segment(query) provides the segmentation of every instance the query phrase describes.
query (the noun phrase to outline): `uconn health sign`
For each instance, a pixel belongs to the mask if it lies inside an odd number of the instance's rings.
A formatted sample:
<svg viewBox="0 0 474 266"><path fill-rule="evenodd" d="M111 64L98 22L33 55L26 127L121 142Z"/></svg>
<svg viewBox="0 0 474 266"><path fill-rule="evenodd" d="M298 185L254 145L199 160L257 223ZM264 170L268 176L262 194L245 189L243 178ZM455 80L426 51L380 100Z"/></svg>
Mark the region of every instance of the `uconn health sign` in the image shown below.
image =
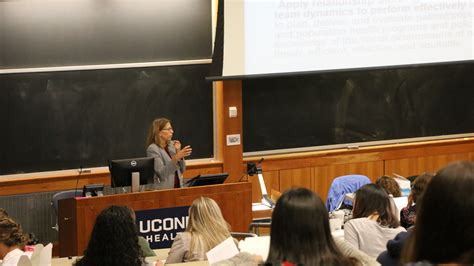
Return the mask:
<svg viewBox="0 0 474 266"><path fill-rule="evenodd" d="M136 220L140 236L144 237L149 242L151 249L170 248L173 241L177 233L184 231L188 223L188 212L189 206L178 207L136 211Z"/></svg>

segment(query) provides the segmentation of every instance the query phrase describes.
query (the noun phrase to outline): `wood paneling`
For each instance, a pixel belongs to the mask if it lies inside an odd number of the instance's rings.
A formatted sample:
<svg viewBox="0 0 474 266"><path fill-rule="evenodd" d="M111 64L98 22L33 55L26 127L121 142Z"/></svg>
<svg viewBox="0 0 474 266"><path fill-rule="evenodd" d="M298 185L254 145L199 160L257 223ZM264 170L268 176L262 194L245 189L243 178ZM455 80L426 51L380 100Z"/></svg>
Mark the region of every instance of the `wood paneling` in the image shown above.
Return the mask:
<svg viewBox="0 0 474 266"><path fill-rule="evenodd" d="M284 159L280 155L279 158L274 160L271 156L264 156L265 160L263 164L264 169L270 170L291 169L299 169L307 167L349 163L353 163L373 161L378 161L382 160L382 155L378 152L346 151L342 154L334 154L320 153L314 154L310 153L304 158L294 158L292 154L288 154L288 159Z"/></svg>
<svg viewBox="0 0 474 266"><path fill-rule="evenodd" d="M288 189L294 187L303 187L307 188L312 189L312 187L311 168L303 168L299 169L280 170L280 191L283 192Z"/></svg>
<svg viewBox="0 0 474 266"><path fill-rule="evenodd" d="M469 160L474 161L474 151L469 153L445 154L437 155L425 156L410 158L387 160L385 162L385 172L389 175L395 173L404 176L409 176L416 175L420 174L424 172L435 172L449 163L454 161Z"/></svg>
<svg viewBox="0 0 474 266"><path fill-rule="evenodd" d="M87 184L102 183L106 185L110 185L110 174L107 167L101 167L99 168L93 168L90 173L85 173L79 174L77 170L68 170L36 173L22 174L3 176L0 177L0 196L4 196L22 194L73 189L77 187L80 188ZM214 160L197 160L197 162L191 161L187 163L187 169L183 177L188 178L193 177L199 174L222 173L222 162Z"/></svg>
<svg viewBox="0 0 474 266"><path fill-rule="evenodd" d="M264 156L265 160L262 165L265 177L272 175L279 181L271 180L272 184L279 182L279 188L281 192L292 187L307 187L320 194L322 199L326 200L328 191L333 179L338 176L349 174L360 174L368 176L373 182L382 175L391 175L395 173L407 176L418 174L427 171L435 171L452 161L467 160L474 161L474 139L459 139L457 140L441 140L428 142L370 147L365 147L358 150L344 150L344 149L293 154ZM260 193L254 191L258 188L258 179L252 178L248 180L253 183L253 201L259 201ZM256 161L262 157L245 158L245 161Z"/></svg>
<svg viewBox="0 0 474 266"><path fill-rule="evenodd" d="M390 175L395 173L407 176L418 174L425 171L435 171L452 161L461 160L469 160L474 161L474 139L459 139L395 145L389 145L373 147L365 147L358 150L346 150L342 149L334 150L282 155L264 156L265 160L262 164L267 190L270 194L271 188L280 191L293 186L302 186L309 187L321 194L324 200L333 178L339 175L354 173L366 174L373 181L378 177L384 174ZM92 173L83 173L80 177L75 170L58 171L49 173L35 173L20 175L4 176L0 177L0 196L49 191L72 189L76 187L76 183L79 176L79 187L85 184L98 183L111 184L108 169L102 168L100 169L92 169ZM195 162L189 162L185 176L187 178L200 174L225 172L230 169L238 179L231 178L226 182L235 182L241 178L245 168L239 151L229 149L221 142L223 158L227 161L212 160ZM248 178L253 187L252 201L259 202L261 198L257 177ZM259 161L260 157L245 158L245 161ZM226 133L223 128L221 134Z"/></svg>

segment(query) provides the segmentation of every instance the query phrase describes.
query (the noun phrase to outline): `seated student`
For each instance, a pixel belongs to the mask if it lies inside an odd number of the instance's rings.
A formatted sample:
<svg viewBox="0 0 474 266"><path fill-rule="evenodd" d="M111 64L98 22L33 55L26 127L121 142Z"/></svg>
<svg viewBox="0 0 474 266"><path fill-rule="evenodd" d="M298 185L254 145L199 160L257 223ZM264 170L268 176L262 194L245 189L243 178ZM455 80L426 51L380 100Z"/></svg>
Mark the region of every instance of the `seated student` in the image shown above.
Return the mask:
<svg viewBox="0 0 474 266"><path fill-rule="evenodd" d="M21 250L27 241L27 237L22 231L21 226L14 221L10 218L6 216L0 218L0 260L3 262L0 262L0 266L16 266L20 258L24 254L25 253Z"/></svg>
<svg viewBox="0 0 474 266"><path fill-rule="evenodd" d="M380 187L386 191L388 195L392 195L394 197L401 197L401 190L399 185L395 179L391 177L387 176L382 176L376 180L375 184L379 185Z"/></svg>
<svg viewBox="0 0 474 266"><path fill-rule="evenodd" d="M402 254L402 263L423 262L438 264L446 263L467 264L474 265L474 162L470 161L463 161L449 164L438 172L431 180L425 190L417 208L416 223L414 232L406 244Z"/></svg>
<svg viewBox="0 0 474 266"><path fill-rule="evenodd" d="M177 235L173 242L166 261L166 264L171 263L177 263L203 260L207 260L206 253L207 252L231 236L229 224L223 218L220 208L214 200L206 197L201 197L193 201L193 202L189 209L189 220L185 232Z"/></svg>
<svg viewBox="0 0 474 266"><path fill-rule="evenodd" d="M355 198L355 202L353 212L353 218L344 224L344 236L345 240L355 247L372 257L377 257L380 253L386 249L387 241L394 238L397 234L406 230L400 226L398 221L393 211L393 208L388 195L381 187L375 184L366 184L356 191Z"/></svg>
<svg viewBox="0 0 474 266"><path fill-rule="evenodd" d="M144 237L140 236L138 236L138 243L143 254L143 256L147 257L151 257L156 256L156 254L150 247L149 243ZM131 214L133 219L134 223L136 222L136 215L133 209L129 208Z"/></svg>
<svg viewBox="0 0 474 266"><path fill-rule="evenodd" d="M434 175L425 173L417 177L414 181L411 186L411 190L410 194L408 198L408 202L407 206L403 208L400 212L400 222L403 227L408 228L414 225L415 221L416 209L416 204L421 195L424 191L425 188L430 181L433 176Z"/></svg>
<svg viewBox="0 0 474 266"><path fill-rule="evenodd" d="M22 251L34 251L35 245L39 243L39 241L36 237L34 233L24 233L25 236L26 234L26 241L22 248ZM5 209L1 208L0 209L0 218L9 217L8 213Z"/></svg>
<svg viewBox="0 0 474 266"><path fill-rule="evenodd" d="M10 217L9 216L6 210L2 208L0 208L0 218L6 217Z"/></svg>
<svg viewBox="0 0 474 266"><path fill-rule="evenodd" d="M380 187L386 191L386 192L390 197L390 202L392 206L392 210L393 210L397 220L400 220L399 212L400 212L396 205L394 200L392 199L395 198L401 197L401 189L399 185L396 180L392 177L386 176L382 176L376 180L375 184L379 185Z"/></svg>
<svg viewBox="0 0 474 266"><path fill-rule="evenodd" d="M330 230L328 213L322 200L313 192L304 188L297 188L286 191L279 199L273 211L272 217L270 243L269 252L266 263L268 265L282 265L282 263L291 263L299 265L356 265L360 262L356 259L344 255L336 244Z"/></svg>
<svg viewBox="0 0 474 266"><path fill-rule="evenodd" d="M377 258L377 262L384 266L396 266L400 265L401 254L404 246L406 242L410 235L413 231L414 227L410 227L406 232L401 232L396 235L394 239L388 241L386 246L387 250L383 251Z"/></svg>
<svg viewBox="0 0 474 266"><path fill-rule="evenodd" d="M411 185L411 192L408 198L408 203L406 207L402 208L400 215L400 219L401 225L407 229L407 232L402 232L396 235L394 239L388 241L386 247L387 249L381 253L377 258L378 262L385 266L395 266L400 265L401 254L404 246L413 230L413 226L415 222L416 212L416 202L419 202L421 198L425 188L433 176L433 175L425 173L412 180L414 180Z"/></svg>
<svg viewBox="0 0 474 266"><path fill-rule="evenodd" d="M147 265L145 261L144 256L138 242L138 231L132 216L131 210L125 206L110 206L102 211L97 217L94 226L89 242L83 257L74 262L76 266L111 265L134 265L138 266Z"/></svg>

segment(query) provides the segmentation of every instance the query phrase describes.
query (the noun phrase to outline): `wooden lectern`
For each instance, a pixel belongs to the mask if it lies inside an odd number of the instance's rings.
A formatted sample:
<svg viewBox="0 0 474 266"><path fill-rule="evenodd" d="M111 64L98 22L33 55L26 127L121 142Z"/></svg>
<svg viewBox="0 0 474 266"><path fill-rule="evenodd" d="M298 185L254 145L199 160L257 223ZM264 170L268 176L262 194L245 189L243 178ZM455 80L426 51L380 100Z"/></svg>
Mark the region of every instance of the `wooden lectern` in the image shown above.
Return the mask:
<svg viewBox="0 0 474 266"><path fill-rule="evenodd" d="M59 201L58 215L59 231L59 251L60 257L83 255L88 243L97 215L105 208L112 205L117 205L130 206L134 211L174 207L179 206L187 206L191 205L192 201L200 196L205 196L213 199L217 202L221 209L224 217L230 224L233 231L244 232L248 232L248 227L252 220L252 198L251 183L245 182L243 183L232 183L219 185L152 191L134 193L111 195L99 197L77 198L64 199Z"/></svg>

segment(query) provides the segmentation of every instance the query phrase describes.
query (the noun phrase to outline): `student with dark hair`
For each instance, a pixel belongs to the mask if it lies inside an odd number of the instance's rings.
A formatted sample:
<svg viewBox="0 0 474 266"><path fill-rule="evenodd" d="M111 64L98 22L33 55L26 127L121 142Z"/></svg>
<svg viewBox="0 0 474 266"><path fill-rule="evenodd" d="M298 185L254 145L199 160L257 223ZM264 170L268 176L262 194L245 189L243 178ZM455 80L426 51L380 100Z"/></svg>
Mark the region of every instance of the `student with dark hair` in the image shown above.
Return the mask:
<svg viewBox="0 0 474 266"><path fill-rule="evenodd" d="M407 206L403 208L400 212L400 222L403 227L408 228L414 225L416 216L416 209L417 205L416 204L420 198L426 187L431 180L433 176L432 174L424 173L419 176L415 179L411 185L411 190L410 194L408 198L408 202Z"/></svg>
<svg viewBox="0 0 474 266"><path fill-rule="evenodd" d="M143 254L138 243L138 231L134 222L130 208L123 206L110 206L102 211L97 217L94 226L89 242L83 257L74 263L77 266L85 266L122 265L139 266L146 265Z"/></svg>
<svg viewBox="0 0 474 266"><path fill-rule="evenodd" d="M402 257L403 263L426 261L434 264L449 263L470 264L474 264L474 162L468 161L463 161L449 164L437 173L431 180L424 192L417 210L416 223L412 237L405 246Z"/></svg>
<svg viewBox="0 0 474 266"><path fill-rule="evenodd" d="M382 188L387 192L387 194L391 195L394 197L401 197L401 190L399 185L396 180L393 177L385 176L386 175L382 176L376 180L375 184L379 185Z"/></svg>
<svg viewBox="0 0 474 266"><path fill-rule="evenodd" d="M20 225L7 216L0 217L0 260L1 260L0 264L5 266L9 265L17 265L20 258L24 253L21 249L23 248L28 239L27 235L23 234L22 230Z"/></svg>
<svg viewBox="0 0 474 266"><path fill-rule="evenodd" d="M380 253L386 249L387 241L394 238L397 234L406 230L400 226L398 221L394 213L390 198L386 192L379 185L373 184L366 184L356 191L355 198L355 202L353 212L353 219L349 220L344 226L344 236L345 240L355 247L372 257L377 257Z"/></svg>
<svg viewBox="0 0 474 266"><path fill-rule="evenodd" d="M337 246L330 231L328 213L322 200L313 192L304 188L298 188L287 191L279 198L273 211L271 228L270 247L266 265L280 265L285 262L300 265L358 265L357 259L345 256Z"/></svg>

